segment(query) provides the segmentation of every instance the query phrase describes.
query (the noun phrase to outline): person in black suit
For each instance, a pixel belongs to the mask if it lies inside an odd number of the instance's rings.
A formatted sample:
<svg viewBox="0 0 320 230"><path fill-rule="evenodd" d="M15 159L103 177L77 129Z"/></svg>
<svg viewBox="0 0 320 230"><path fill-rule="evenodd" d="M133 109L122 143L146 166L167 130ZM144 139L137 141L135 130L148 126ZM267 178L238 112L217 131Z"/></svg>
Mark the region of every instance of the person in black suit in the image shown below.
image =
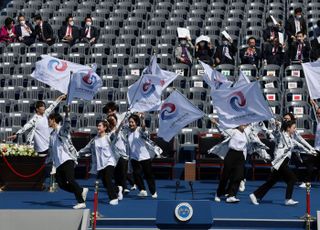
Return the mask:
<svg viewBox="0 0 320 230"><path fill-rule="evenodd" d="M25 44L29 46L35 42L35 31L31 24L30 23L25 21L25 17L23 15L19 15L18 18L19 25L16 25L15 28L16 34L19 42L25 43Z"/></svg>
<svg viewBox="0 0 320 230"><path fill-rule="evenodd" d="M35 34L38 41L46 43L49 45L51 45L55 43L55 39L54 37L53 30L49 23L45 21L43 21L41 16L40 15L36 15L34 18L35 24L36 22L35 30Z"/></svg>
<svg viewBox="0 0 320 230"><path fill-rule="evenodd" d="M314 39L311 42L311 46L312 48L310 53L310 57L311 61L315 61L319 59L320 57L320 20L317 21L317 26L313 31L313 35Z"/></svg>
<svg viewBox="0 0 320 230"><path fill-rule="evenodd" d="M218 46L215 52L214 57L214 61L216 66L222 64L230 64L234 65L235 63L235 61L234 56L235 56L237 51L237 47L236 42L235 43L232 39L228 40L225 36L222 36L222 44Z"/></svg>
<svg viewBox="0 0 320 230"><path fill-rule="evenodd" d="M81 29L80 34L80 41L83 42L91 44L95 44L97 41L99 37L99 31L96 27L92 26L92 18L89 16L85 18L85 26Z"/></svg>
<svg viewBox="0 0 320 230"><path fill-rule="evenodd" d="M269 42L272 43L273 39L279 37L278 32L281 32L281 27L280 29L281 24L280 23L276 25L273 22L270 16L266 19L267 29L266 27L263 31L263 38L265 42Z"/></svg>
<svg viewBox="0 0 320 230"><path fill-rule="evenodd" d="M309 42L305 41L304 38L304 33L302 32L298 32L296 35L295 42L292 43L289 49L289 57L291 62L294 62L301 63L310 61L310 46Z"/></svg>
<svg viewBox="0 0 320 230"><path fill-rule="evenodd" d="M263 54L264 65L268 65L272 64L281 66L283 64L284 58L283 46L279 43L279 39L278 38L274 38L272 42L273 43L266 43Z"/></svg>
<svg viewBox="0 0 320 230"><path fill-rule="evenodd" d="M288 37L288 41L289 45L294 41L295 41L295 35L301 31L305 36L307 33L307 28L305 19L303 17L302 12L302 8L299 7L294 10L294 16L290 16L286 23L285 28L286 33Z"/></svg>
<svg viewBox="0 0 320 230"><path fill-rule="evenodd" d="M261 56L259 48L256 48L256 40L254 37L250 37L247 42L248 46L247 48L244 48L240 50L240 56L241 64L251 64L256 66L257 67L258 67Z"/></svg>
<svg viewBox="0 0 320 230"><path fill-rule="evenodd" d="M59 29L58 34L60 41L67 43L72 46L76 42L79 37L79 29L75 26L74 25L73 17L72 16L68 16L66 19L65 24Z"/></svg>

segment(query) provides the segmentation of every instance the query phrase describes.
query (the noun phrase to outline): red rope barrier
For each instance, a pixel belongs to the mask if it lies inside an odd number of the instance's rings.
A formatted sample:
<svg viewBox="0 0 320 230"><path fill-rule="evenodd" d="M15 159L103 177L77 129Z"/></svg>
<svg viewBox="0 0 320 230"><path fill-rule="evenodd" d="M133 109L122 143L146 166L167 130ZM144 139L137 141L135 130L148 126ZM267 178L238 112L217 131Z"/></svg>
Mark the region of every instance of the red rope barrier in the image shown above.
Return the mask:
<svg viewBox="0 0 320 230"><path fill-rule="evenodd" d="M17 176L23 178L29 178L33 177L37 175L45 168L45 164L44 164L37 170L33 173L29 175L24 175L16 171L13 167L8 161L4 155L2 155L4 161L11 171Z"/></svg>

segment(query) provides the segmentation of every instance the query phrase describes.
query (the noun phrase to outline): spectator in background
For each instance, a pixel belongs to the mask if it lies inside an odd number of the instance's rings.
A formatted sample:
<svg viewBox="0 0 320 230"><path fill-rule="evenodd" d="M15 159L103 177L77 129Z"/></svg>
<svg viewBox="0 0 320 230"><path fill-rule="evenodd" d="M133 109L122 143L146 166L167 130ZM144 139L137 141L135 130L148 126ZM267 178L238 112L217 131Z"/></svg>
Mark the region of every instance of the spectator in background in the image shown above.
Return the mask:
<svg viewBox="0 0 320 230"><path fill-rule="evenodd" d="M83 42L91 44L95 44L97 41L99 37L99 31L96 27L92 26L92 18L89 16L85 18L85 26L81 29L80 34L80 41Z"/></svg>
<svg viewBox="0 0 320 230"><path fill-rule="evenodd" d="M264 49L263 55L264 65L268 65L273 64L281 66L283 63L284 57L283 46L279 43L279 39L278 38L274 38L272 41L272 43L266 43Z"/></svg>
<svg viewBox="0 0 320 230"><path fill-rule="evenodd" d="M16 38L16 34L14 24L14 20L12 18L8 17L5 20L5 25L3 26L2 27L0 31L0 43L4 43L9 44L15 42Z"/></svg>
<svg viewBox="0 0 320 230"><path fill-rule="evenodd" d="M260 49L256 48L256 40L254 37L250 37L247 42L248 46L247 48L244 48L240 50L240 56L241 64L251 64L256 66L257 67L258 67L260 58L261 58Z"/></svg>
<svg viewBox="0 0 320 230"><path fill-rule="evenodd" d="M15 27L17 38L18 41L24 43L29 46L35 42L35 33L34 29L30 23L28 22L26 22L25 18L23 15L19 15L18 18L18 20L19 24L15 26Z"/></svg>
<svg viewBox="0 0 320 230"><path fill-rule="evenodd" d="M310 60L310 46L309 42L305 41L304 38L304 33L300 31L296 35L295 42L292 43L288 51L289 53L289 57L291 62L296 62L300 63L307 62Z"/></svg>
<svg viewBox="0 0 320 230"><path fill-rule="evenodd" d="M176 61L179 63L186 64L190 66L191 66L193 61L192 59L194 47L192 43L191 42L191 38L187 38L187 37L185 38L179 38L179 44L175 49L175 53Z"/></svg>
<svg viewBox="0 0 320 230"><path fill-rule="evenodd" d="M265 42L267 42L272 43L273 39L279 37L278 32L281 32L281 27L280 29L281 24L279 23L275 25L271 17L268 17L266 20L267 29L266 27L263 31L263 38Z"/></svg>
<svg viewBox="0 0 320 230"><path fill-rule="evenodd" d="M77 27L75 26L74 25L73 17L72 16L68 16L66 19L65 24L59 29L58 34L60 41L61 41L70 45L71 47L76 42L79 37L79 31Z"/></svg>
<svg viewBox="0 0 320 230"><path fill-rule="evenodd" d="M285 28L286 33L288 37L288 45L290 46L293 41L295 41L296 37L294 36L300 31L305 35L307 34L307 30L305 18L304 20L302 13L302 8L299 7L294 10L294 16L290 16L286 23Z"/></svg>
<svg viewBox="0 0 320 230"><path fill-rule="evenodd" d="M315 61L319 59L320 57L320 20L317 21L317 26L318 27L314 28L313 35L314 39L311 42L311 46L312 48L310 53L310 57L311 61Z"/></svg>
<svg viewBox="0 0 320 230"><path fill-rule="evenodd" d="M201 61L202 61L207 64L211 66L213 66L214 61L213 63L214 48L211 42L206 41L202 40L198 42L195 47L195 57Z"/></svg>
<svg viewBox="0 0 320 230"><path fill-rule="evenodd" d="M35 30L35 34L38 41L46 43L49 45L50 45L54 44L55 40L52 28L48 22L42 20L42 18L40 15L36 15L34 18L35 24L36 22Z"/></svg>
<svg viewBox="0 0 320 230"><path fill-rule="evenodd" d="M235 61L234 56L235 56L237 51L237 47L236 42L235 43L232 39L228 40L225 36L222 36L222 44L218 46L215 52L214 57L214 61L216 66L222 64L230 64L234 65L235 63Z"/></svg>

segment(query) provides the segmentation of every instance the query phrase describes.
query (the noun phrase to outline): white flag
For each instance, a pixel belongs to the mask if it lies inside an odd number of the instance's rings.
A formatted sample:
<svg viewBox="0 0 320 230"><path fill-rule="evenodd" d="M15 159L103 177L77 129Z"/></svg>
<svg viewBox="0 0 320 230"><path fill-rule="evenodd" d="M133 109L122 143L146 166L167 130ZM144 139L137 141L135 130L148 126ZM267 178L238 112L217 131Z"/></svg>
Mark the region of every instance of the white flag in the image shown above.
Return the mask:
<svg viewBox="0 0 320 230"><path fill-rule="evenodd" d="M152 57L150 65L143 70L142 75L139 80L130 86L127 93L127 96L130 107L129 107L132 112L139 112L156 111L160 109L161 103L161 96L162 92L177 76L177 74L173 72L162 70L156 62L157 60L155 56Z"/></svg>
<svg viewBox="0 0 320 230"><path fill-rule="evenodd" d="M233 87L237 87L248 84L249 82L250 84L250 81L246 75L240 70L238 80L234 83Z"/></svg>
<svg viewBox="0 0 320 230"><path fill-rule="evenodd" d="M56 58L52 57L48 55L41 55L42 59L36 63L36 67L34 71L31 75L34 78L65 94L67 93L70 80L70 76L71 72L76 72L80 70L89 70L90 67L74 63Z"/></svg>
<svg viewBox="0 0 320 230"><path fill-rule="evenodd" d="M262 121L271 119L273 116L267 103L263 96L258 82L253 82L235 88L231 88L223 90L218 90L212 91L211 96L216 109L217 109L219 119L219 123L223 129L234 128L240 125L248 124L254 122Z"/></svg>
<svg viewBox="0 0 320 230"><path fill-rule="evenodd" d="M68 92L68 98L67 103L70 104L73 98L78 98L86 100L92 100L94 96L102 85L102 81L100 77L92 70L91 69L89 70L85 70L79 71L75 73L72 75L70 84Z"/></svg>
<svg viewBox="0 0 320 230"><path fill-rule="evenodd" d="M307 85L311 99L316 99L320 98L320 61L318 61L314 62L302 63L302 65L304 73L306 79Z"/></svg>
<svg viewBox="0 0 320 230"><path fill-rule="evenodd" d="M227 77L222 74L218 71L214 69L207 64L201 61L199 61L202 66L203 66L205 73L203 76L204 81L210 86L212 90L217 89L229 88L232 84L232 82L227 79Z"/></svg>
<svg viewBox="0 0 320 230"><path fill-rule="evenodd" d="M179 91L175 90L170 95L162 104L161 109L159 113L159 125L158 136L163 138L164 140L168 142L183 128L190 123L203 117L204 113L196 107L186 98L182 95Z"/></svg>

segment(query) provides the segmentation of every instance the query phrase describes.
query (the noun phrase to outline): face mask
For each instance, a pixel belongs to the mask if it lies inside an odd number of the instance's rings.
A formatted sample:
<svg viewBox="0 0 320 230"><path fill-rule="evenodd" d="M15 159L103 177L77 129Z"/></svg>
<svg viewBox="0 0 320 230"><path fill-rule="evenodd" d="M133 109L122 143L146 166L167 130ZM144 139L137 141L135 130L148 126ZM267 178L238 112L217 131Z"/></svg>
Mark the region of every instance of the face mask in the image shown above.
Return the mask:
<svg viewBox="0 0 320 230"><path fill-rule="evenodd" d="M223 45L229 45L229 42L227 41L223 41Z"/></svg>
<svg viewBox="0 0 320 230"><path fill-rule="evenodd" d="M25 25L25 21L23 20L24 21L20 21L20 25L23 25L21 26Z"/></svg>
<svg viewBox="0 0 320 230"><path fill-rule="evenodd" d="M199 45L203 47L204 45L205 47L205 42L200 42Z"/></svg>
<svg viewBox="0 0 320 230"><path fill-rule="evenodd" d="M180 44L181 42L181 45L186 45L187 41L186 43L186 40L181 40Z"/></svg>
<svg viewBox="0 0 320 230"><path fill-rule="evenodd" d="M86 22L86 24L89 28L92 24L91 22Z"/></svg>
<svg viewBox="0 0 320 230"><path fill-rule="evenodd" d="M273 25L273 23L268 23L268 25L267 23L268 27L272 27Z"/></svg>
<svg viewBox="0 0 320 230"><path fill-rule="evenodd" d="M302 16L301 15L297 15L296 18L296 19L300 19Z"/></svg>
<svg viewBox="0 0 320 230"><path fill-rule="evenodd" d="M68 23L70 24L68 25L73 26L74 24L74 22L72 21Z"/></svg>
<svg viewBox="0 0 320 230"><path fill-rule="evenodd" d="M250 45L250 48L255 48L255 45Z"/></svg>

